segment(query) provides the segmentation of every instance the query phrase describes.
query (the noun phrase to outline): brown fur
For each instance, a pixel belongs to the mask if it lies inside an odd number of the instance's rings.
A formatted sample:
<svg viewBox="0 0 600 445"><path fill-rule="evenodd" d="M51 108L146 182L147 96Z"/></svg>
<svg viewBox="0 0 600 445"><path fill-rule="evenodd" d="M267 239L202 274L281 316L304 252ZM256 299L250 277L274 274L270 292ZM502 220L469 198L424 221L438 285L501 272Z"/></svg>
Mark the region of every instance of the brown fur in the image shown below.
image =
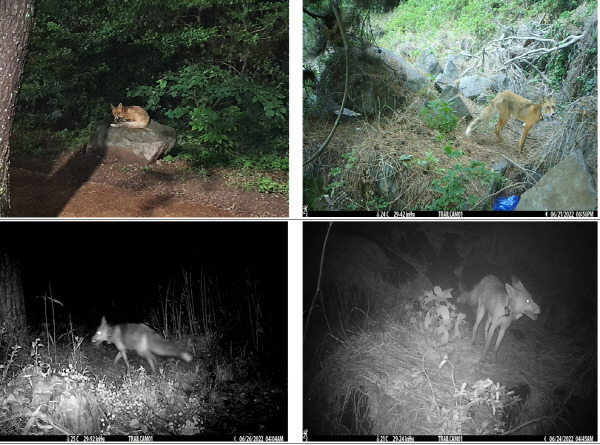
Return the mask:
<svg viewBox="0 0 600 445"><path fill-rule="evenodd" d="M541 113L551 119L555 112L556 106L555 98L548 98L543 94L541 104L537 104L510 91L505 91L498 94L483 111L480 116L471 122L466 131L465 135L470 136L471 132L492 119L497 115L498 119L495 129L495 134L498 141L501 143L500 132L506 124L511 116L515 117L524 123L524 127L519 146L519 153L521 154L525 140L530 129L538 123L541 118Z"/></svg>
<svg viewBox="0 0 600 445"><path fill-rule="evenodd" d="M118 127L139 128L137 129L145 128L149 123L150 119L148 113L141 106L123 106L121 102L117 107L111 105L112 112L116 123L110 125L114 127Z"/></svg>

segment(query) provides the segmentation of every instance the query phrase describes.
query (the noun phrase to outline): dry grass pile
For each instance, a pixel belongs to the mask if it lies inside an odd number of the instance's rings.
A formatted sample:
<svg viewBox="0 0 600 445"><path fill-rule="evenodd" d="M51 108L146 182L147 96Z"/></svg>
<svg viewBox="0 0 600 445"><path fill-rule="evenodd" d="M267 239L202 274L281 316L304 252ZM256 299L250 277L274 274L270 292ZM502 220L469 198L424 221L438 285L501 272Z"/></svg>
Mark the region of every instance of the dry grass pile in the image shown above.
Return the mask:
<svg viewBox="0 0 600 445"><path fill-rule="evenodd" d="M433 200L442 196L433 188L434 179L446 183L449 170L467 168L474 161L482 162L488 168L499 161L509 160L516 159L520 129L506 130L502 147L498 147L492 132L482 132L471 139L464 137L465 123L459 123L458 127L444 138L426 125L421 115L421 107L425 101L421 96L415 96L407 108L372 120L345 124L339 128L326 152L305 169L305 192L307 183L326 184L317 194L327 195L317 210L422 210L431 206ZM471 199L479 206L491 202L491 187L489 183L478 180L467 180L463 172L457 171L454 181L461 189L462 199ZM304 128L305 158L314 152L326 135L325 127L312 122ZM448 156L444 151L444 146L450 146L455 153L458 149L464 153L457 157ZM516 191L505 184L502 194L508 196ZM506 129L519 126L516 122L511 121ZM340 172L334 176L330 173L338 167Z"/></svg>
<svg viewBox="0 0 600 445"><path fill-rule="evenodd" d="M551 136L545 144L537 150L531 152L528 163L535 165L538 170L546 171L558 163L572 152L579 150L583 155L590 173L594 179L594 183L597 187L598 162L597 137L598 128L597 123L597 96L585 96L568 105L567 109L563 113L564 117L554 129Z"/></svg>

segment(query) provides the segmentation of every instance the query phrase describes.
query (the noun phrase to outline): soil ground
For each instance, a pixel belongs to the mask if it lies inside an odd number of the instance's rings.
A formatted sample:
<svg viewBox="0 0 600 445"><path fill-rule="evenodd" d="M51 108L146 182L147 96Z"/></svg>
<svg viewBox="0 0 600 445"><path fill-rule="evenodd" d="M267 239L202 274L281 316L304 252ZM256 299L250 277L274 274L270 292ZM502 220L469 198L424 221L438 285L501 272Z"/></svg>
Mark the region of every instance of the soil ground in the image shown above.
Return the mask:
<svg viewBox="0 0 600 445"><path fill-rule="evenodd" d="M102 159L80 150L76 152L65 152L57 156L37 156L14 154L11 159L11 217L287 217L289 208L287 195L269 194L244 189L241 184L257 179L236 173L234 169L218 168L207 169L206 175L191 171L184 163L167 163L160 161L146 168L141 166L108 159ZM274 178L283 183L287 178Z"/></svg>

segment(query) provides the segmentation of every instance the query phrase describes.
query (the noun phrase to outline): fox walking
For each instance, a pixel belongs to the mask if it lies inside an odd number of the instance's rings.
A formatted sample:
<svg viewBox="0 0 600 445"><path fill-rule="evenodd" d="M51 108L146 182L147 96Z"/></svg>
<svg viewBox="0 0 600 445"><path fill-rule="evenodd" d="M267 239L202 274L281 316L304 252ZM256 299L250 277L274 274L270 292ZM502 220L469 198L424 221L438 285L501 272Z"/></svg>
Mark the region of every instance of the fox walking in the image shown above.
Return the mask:
<svg viewBox="0 0 600 445"><path fill-rule="evenodd" d="M127 350L135 350L138 355L145 358L149 363L153 371L156 372L155 365L155 358L154 354L162 356L172 356L177 357L187 362L192 361L192 355L176 344L168 341L146 325L142 324L120 324L112 326L107 324L105 317L102 317L101 323L92 339L92 343L98 346L105 341L109 344L114 344L119 351L114 361L115 365L122 356L129 370L129 363L126 353Z"/></svg>
<svg viewBox="0 0 600 445"><path fill-rule="evenodd" d="M149 124L150 119L148 113L141 106L123 106L121 102L117 107L111 105L112 112L116 123L110 125L114 127L123 127L143 129Z"/></svg>
<svg viewBox="0 0 600 445"><path fill-rule="evenodd" d="M512 284L502 283L495 275L486 275L475 287L471 292L462 295L457 302L464 302L477 307L476 320L473 328L472 341L474 345L478 327L487 313L487 319L484 330L485 338L485 346L480 361L484 361L496 329L499 329L494 350L494 361L496 361L498 349L508 328L513 320L517 320L524 314L533 320L541 313L541 309L534 301L529 293L517 277L512 276Z"/></svg>
<svg viewBox="0 0 600 445"><path fill-rule="evenodd" d="M543 94L541 104L537 104L510 91L505 91L498 94L484 110L479 117L472 121L465 132L466 136L470 136L473 131L490 121L496 116L498 116L498 120L495 127L495 134L498 141L501 143L500 132L506 124L511 116L515 117L524 123L524 127L519 146L519 153L521 154L525 140L530 129L534 126L541 120L546 118L551 119L555 113L556 105L555 97L549 99Z"/></svg>

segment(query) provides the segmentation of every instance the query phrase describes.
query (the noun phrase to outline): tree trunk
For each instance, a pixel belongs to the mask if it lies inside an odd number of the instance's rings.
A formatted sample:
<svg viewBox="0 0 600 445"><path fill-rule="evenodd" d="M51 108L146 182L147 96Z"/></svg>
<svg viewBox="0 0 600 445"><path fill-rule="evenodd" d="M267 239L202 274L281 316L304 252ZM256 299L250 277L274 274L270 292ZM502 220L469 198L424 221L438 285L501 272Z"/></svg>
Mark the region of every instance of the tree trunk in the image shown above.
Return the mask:
<svg viewBox="0 0 600 445"><path fill-rule="evenodd" d="M19 265L16 257L8 246L0 246L0 319L7 323L7 329L9 333L17 334L22 331L26 324L26 317L23 290L20 275Z"/></svg>
<svg viewBox="0 0 600 445"><path fill-rule="evenodd" d="M8 216L10 205L9 172L10 139L17 97L21 82L25 62L28 39L33 21L34 0L0 0L0 217Z"/></svg>

